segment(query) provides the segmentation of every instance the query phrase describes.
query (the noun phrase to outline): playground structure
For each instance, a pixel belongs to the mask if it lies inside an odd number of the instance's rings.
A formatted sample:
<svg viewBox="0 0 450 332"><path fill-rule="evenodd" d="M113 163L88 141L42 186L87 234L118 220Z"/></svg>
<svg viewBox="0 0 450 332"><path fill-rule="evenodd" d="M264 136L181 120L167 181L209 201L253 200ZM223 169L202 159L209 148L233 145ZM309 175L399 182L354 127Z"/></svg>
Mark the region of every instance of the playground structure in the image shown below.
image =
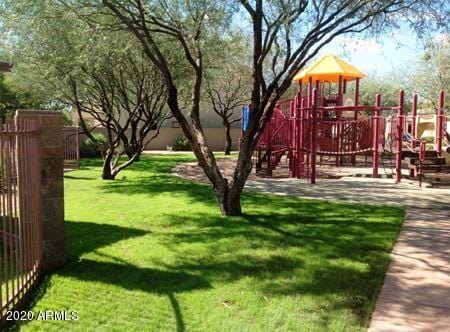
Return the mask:
<svg viewBox="0 0 450 332"><path fill-rule="evenodd" d="M417 110L418 95L414 95L410 114L406 114L403 91L399 92L397 106L387 106L381 105L381 96L377 93L374 106L363 106L359 104L360 94L360 81L365 75L354 67L334 55L329 54L319 60L310 67L303 70L295 76L294 81L298 82L298 90L293 99L285 100L278 103L268 124L260 138L255 153L256 172L270 176L285 155L289 162L289 173L291 177L307 179L312 183L316 182L318 158L331 157L337 167L346 164L356 165L358 154L372 159L372 177L379 177L379 159L395 157L395 163L391 159L395 174L395 181L400 183L402 176L402 161L407 160L410 177L417 176L421 185L425 174L440 179L450 173L450 166L446 161L443 143L446 138L446 117L444 113L444 91L440 92L437 115L418 115ZM350 81L355 83L353 95L347 93ZM244 112L244 118L250 116Z"/></svg>

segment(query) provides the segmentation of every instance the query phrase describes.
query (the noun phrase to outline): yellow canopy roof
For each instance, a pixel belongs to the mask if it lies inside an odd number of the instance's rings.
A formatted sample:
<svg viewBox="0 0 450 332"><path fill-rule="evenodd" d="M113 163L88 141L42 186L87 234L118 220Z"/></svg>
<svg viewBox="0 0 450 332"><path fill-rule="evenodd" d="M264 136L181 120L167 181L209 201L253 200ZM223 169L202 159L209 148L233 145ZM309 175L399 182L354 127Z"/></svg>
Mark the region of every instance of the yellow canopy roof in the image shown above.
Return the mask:
<svg viewBox="0 0 450 332"><path fill-rule="evenodd" d="M358 78L362 78L366 75L343 60L336 56L332 54L327 54L312 65L302 70L294 77L294 81L302 80L305 82L309 81L309 77L314 82L318 80L322 82L324 81L331 82L339 82L339 76L348 81L356 80L354 79Z"/></svg>

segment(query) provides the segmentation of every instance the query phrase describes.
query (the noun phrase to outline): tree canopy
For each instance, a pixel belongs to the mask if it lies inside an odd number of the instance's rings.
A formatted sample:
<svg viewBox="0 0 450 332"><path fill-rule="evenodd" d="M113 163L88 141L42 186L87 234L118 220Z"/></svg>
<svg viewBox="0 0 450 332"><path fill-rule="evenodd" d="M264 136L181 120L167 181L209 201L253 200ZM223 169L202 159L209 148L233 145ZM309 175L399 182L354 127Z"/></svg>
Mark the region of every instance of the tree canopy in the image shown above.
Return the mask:
<svg viewBox="0 0 450 332"><path fill-rule="evenodd" d="M450 91L450 34L441 34L428 42L416 68L412 74L411 79L411 85L415 92L417 92L421 98L425 99L426 103L424 106L433 109L433 111L437 109L437 92L441 90ZM447 108L449 104L449 100L447 97Z"/></svg>

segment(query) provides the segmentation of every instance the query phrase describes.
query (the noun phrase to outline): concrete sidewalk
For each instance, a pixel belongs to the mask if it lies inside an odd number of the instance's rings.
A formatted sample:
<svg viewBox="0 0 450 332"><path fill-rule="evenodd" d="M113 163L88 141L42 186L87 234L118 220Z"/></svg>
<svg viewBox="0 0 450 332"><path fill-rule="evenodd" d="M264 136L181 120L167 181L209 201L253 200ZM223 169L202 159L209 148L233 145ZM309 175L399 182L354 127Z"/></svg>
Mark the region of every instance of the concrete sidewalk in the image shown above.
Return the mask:
<svg viewBox="0 0 450 332"><path fill-rule="evenodd" d="M369 331L450 331L450 210L437 210L409 209L392 254L392 261L389 268L370 323Z"/></svg>
<svg viewBox="0 0 450 332"><path fill-rule="evenodd" d="M321 199L329 201L401 206L409 208L438 209L450 209L450 187L446 188L432 188L426 187L420 188L417 182L403 179L400 184L395 184L394 179L380 179L349 177L343 177L340 179L319 179L316 185L312 185L303 180L295 179L253 178L248 180L245 186L246 190L278 195L285 195L303 198L308 198Z"/></svg>

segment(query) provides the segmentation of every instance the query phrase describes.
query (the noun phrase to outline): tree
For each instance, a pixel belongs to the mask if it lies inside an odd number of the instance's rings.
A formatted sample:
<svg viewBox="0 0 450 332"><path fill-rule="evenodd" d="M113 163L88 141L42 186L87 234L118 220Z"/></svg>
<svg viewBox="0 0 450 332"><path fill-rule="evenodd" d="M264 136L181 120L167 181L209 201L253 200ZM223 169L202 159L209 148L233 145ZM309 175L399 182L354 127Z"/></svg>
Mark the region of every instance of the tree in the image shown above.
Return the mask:
<svg viewBox="0 0 450 332"><path fill-rule="evenodd" d="M92 141L96 140L84 118L89 115L105 129L108 143L105 151L102 175L102 179L114 179L120 171L137 161L145 146L159 134L159 129L168 116L166 105L166 89L159 71L146 60L136 42L120 31L110 33L106 36L76 17L64 11L65 7L53 4L23 1L14 1L6 7L9 20L4 20L3 26L14 32L12 42L17 63L15 76L20 81L42 90L39 95L46 96L47 100L75 106L84 132ZM120 158L126 153L129 159L124 161ZM26 18L18 21L17 17Z"/></svg>
<svg viewBox="0 0 450 332"><path fill-rule="evenodd" d="M397 24L400 14L418 29L431 28L430 21L446 28L447 2L424 0L356 0L323 1L291 0L269 1L260 0L220 1L195 0L191 1L163 0L154 1L134 0L81 0L82 8L76 7L73 11L92 20L92 9L99 16L115 16L123 28L129 31L139 42L147 58L162 73L168 93L167 105L190 142L197 160L211 183L222 213L228 215L238 215L242 212L240 199L243 188L252 168L252 154L262 133L272 114L276 103L289 87L294 76L301 69L327 44L339 35L364 32L373 33L383 31ZM215 50L209 48L216 41L226 41L226 30L231 22L244 22L248 19L251 25L241 28L247 31L252 44L252 76L249 126L240 144L238 160L232 180L225 178L218 167L214 156L207 144L199 116L205 66L204 60ZM180 105L179 85L174 68L169 60L174 51L164 47L168 44L177 44L191 73L191 101L189 109L190 120L186 117ZM78 6L71 1L65 1L68 7ZM118 29L116 25L109 28Z"/></svg>
<svg viewBox="0 0 450 332"><path fill-rule="evenodd" d="M46 100L34 94L30 91L25 91L18 87L15 81L15 75L7 73L9 74L0 74L0 118L3 120L13 117L16 110L19 109L33 108L35 109L40 108L45 105L49 108L55 109L49 105L47 105Z"/></svg>
<svg viewBox="0 0 450 332"><path fill-rule="evenodd" d="M420 97L425 99L426 102L424 107L432 108L434 114L437 109L438 94L440 90L450 91L450 34L437 35L436 37L429 42L428 42L422 55L418 63L417 69L413 73L411 80L411 84L414 90L418 93ZM447 97L447 108L449 104L449 100Z"/></svg>
<svg viewBox="0 0 450 332"><path fill-rule="evenodd" d="M405 90L405 96L411 95L408 87L409 83L407 82L402 82L398 76L398 73L389 73L383 75L369 74L361 81L360 92L360 97L359 101L360 105L374 105L376 94L380 94L381 100L383 106L394 107L398 105L398 90ZM408 97L405 100L405 106L408 111L411 106L411 102ZM355 88L353 84L347 91L352 96Z"/></svg>
<svg viewBox="0 0 450 332"><path fill-rule="evenodd" d="M208 97L213 110L221 119L225 130L225 155L230 155L232 145L231 130L231 125L236 122L240 121L241 117L240 113L244 102L248 100L248 86L245 81L241 76L241 73L233 73L229 71L220 72L220 77L214 78L214 82L209 83L206 88Z"/></svg>
<svg viewBox="0 0 450 332"><path fill-rule="evenodd" d="M96 63L93 67L89 65L83 66L82 73L74 77L70 81L72 92L68 97L75 106L79 116L82 127L92 141L96 140L87 125L84 117L87 113L98 122L107 132L107 148L103 155L104 159L102 174L102 179L111 180L115 179L119 172L138 160L141 154L150 141L156 138L164 121L170 118L165 108L166 92L158 72L141 57L128 56L122 59L115 58L103 59L102 63ZM125 153L128 157L128 161L120 163L121 158ZM149 137L150 131L154 131L153 135Z"/></svg>

